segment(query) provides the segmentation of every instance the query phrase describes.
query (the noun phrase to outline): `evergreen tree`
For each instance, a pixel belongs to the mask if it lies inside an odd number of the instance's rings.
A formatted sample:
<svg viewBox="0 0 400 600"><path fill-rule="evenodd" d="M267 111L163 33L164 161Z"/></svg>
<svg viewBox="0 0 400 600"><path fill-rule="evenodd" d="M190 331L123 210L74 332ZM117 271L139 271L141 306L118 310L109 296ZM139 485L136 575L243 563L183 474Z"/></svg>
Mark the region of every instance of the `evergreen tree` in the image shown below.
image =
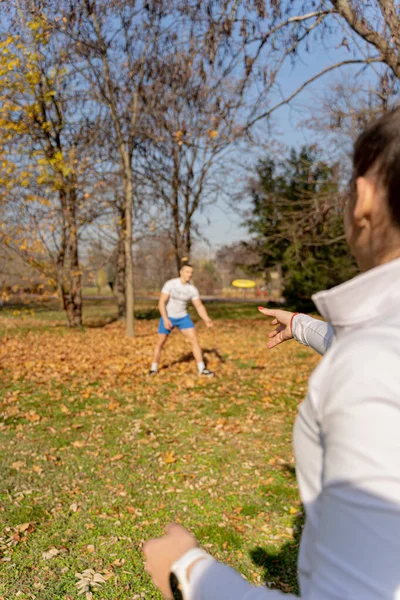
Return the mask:
<svg viewBox="0 0 400 600"><path fill-rule="evenodd" d="M355 265L345 242L343 226L343 216L344 196L340 189L336 167L318 159L318 150L312 146L304 146L298 151L292 149L286 159L278 161L269 156L259 162L256 169L256 178L251 184L252 208L247 221L249 232L254 235L255 245L262 258L262 266L264 270L280 266L283 273L286 299L289 303L303 309L312 307L311 295L319 290L329 288L342 282L355 274Z"/></svg>

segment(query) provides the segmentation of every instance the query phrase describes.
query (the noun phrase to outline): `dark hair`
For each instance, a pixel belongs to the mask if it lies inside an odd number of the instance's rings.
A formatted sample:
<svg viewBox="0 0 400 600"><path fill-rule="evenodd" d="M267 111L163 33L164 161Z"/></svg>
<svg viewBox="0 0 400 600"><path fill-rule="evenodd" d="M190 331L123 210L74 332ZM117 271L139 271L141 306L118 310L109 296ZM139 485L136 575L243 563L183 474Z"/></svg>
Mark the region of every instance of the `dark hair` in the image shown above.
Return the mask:
<svg viewBox="0 0 400 600"><path fill-rule="evenodd" d="M353 178L363 177L375 166L377 175L381 180L387 195L387 200L394 222L400 227L400 106L372 124L359 136L355 144L353 158Z"/></svg>
<svg viewBox="0 0 400 600"><path fill-rule="evenodd" d="M189 263L188 259L183 258L180 262L180 270L185 267L188 267L193 268L193 266Z"/></svg>

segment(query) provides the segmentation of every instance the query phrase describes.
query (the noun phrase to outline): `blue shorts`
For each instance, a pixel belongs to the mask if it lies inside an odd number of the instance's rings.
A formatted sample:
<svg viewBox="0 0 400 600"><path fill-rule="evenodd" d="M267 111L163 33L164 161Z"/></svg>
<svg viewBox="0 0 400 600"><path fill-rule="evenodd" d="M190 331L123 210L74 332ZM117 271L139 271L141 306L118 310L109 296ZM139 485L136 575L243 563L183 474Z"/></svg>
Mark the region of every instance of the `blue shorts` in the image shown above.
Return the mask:
<svg viewBox="0 0 400 600"><path fill-rule="evenodd" d="M178 327L179 330L188 329L194 328L194 325L188 313L187 315L181 318L169 318L173 326L173 328ZM162 318L160 318L159 326L158 331L159 334L170 334L172 330L169 330L164 327L164 323Z"/></svg>

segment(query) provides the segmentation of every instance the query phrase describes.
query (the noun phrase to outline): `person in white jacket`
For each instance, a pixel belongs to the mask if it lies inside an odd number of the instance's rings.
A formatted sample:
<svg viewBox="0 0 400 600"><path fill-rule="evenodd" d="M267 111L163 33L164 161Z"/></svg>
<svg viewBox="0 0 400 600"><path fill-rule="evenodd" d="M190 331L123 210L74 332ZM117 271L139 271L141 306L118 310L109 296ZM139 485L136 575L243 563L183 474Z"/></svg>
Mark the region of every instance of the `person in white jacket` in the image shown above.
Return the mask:
<svg viewBox="0 0 400 600"><path fill-rule="evenodd" d="M303 315L263 309L264 314L276 317L278 327L270 335L269 348L292 337L313 347L324 356L310 378L307 396L299 407L294 430L294 445L297 478L306 516L300 547L298 567L301 596L304 600L400 600L400 109L390 113L370 126L356 141L353 158L353 176L345 216L346 239L362 273L353 279L330 290L316 294L312 299L327 323ZM219 562L199 547L196 538L180 525L168 525L165 537L148 541L144 547L147 570L165 598L193 600L289 600L294 596L263 587L254 587L231 568Z"/></svg>

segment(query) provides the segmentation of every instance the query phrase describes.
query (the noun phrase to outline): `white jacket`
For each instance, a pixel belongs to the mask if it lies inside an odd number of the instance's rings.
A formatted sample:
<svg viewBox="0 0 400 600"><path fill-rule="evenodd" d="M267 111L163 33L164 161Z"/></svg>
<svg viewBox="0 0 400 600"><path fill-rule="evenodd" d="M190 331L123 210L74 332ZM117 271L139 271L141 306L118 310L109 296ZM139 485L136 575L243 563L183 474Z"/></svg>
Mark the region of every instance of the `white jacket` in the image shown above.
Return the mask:
<svg viewBox="0 0 400 600"><path fill-rule="evenodd" d="M297 340L312 345L321 353L327 352L310 378L307 397L300 406L294 429L294 445L298 483L306 514L306 524L303 531L299 556L299 580L302 598L309 600L400 600L400 258L363 274L331 290L316 294L313 299L320 313L332 326L301 314L293 320L293 333ZM192 570L188 600L289 600L295 596L250 585L234 570L216 561L199 561Z"/></svg>

